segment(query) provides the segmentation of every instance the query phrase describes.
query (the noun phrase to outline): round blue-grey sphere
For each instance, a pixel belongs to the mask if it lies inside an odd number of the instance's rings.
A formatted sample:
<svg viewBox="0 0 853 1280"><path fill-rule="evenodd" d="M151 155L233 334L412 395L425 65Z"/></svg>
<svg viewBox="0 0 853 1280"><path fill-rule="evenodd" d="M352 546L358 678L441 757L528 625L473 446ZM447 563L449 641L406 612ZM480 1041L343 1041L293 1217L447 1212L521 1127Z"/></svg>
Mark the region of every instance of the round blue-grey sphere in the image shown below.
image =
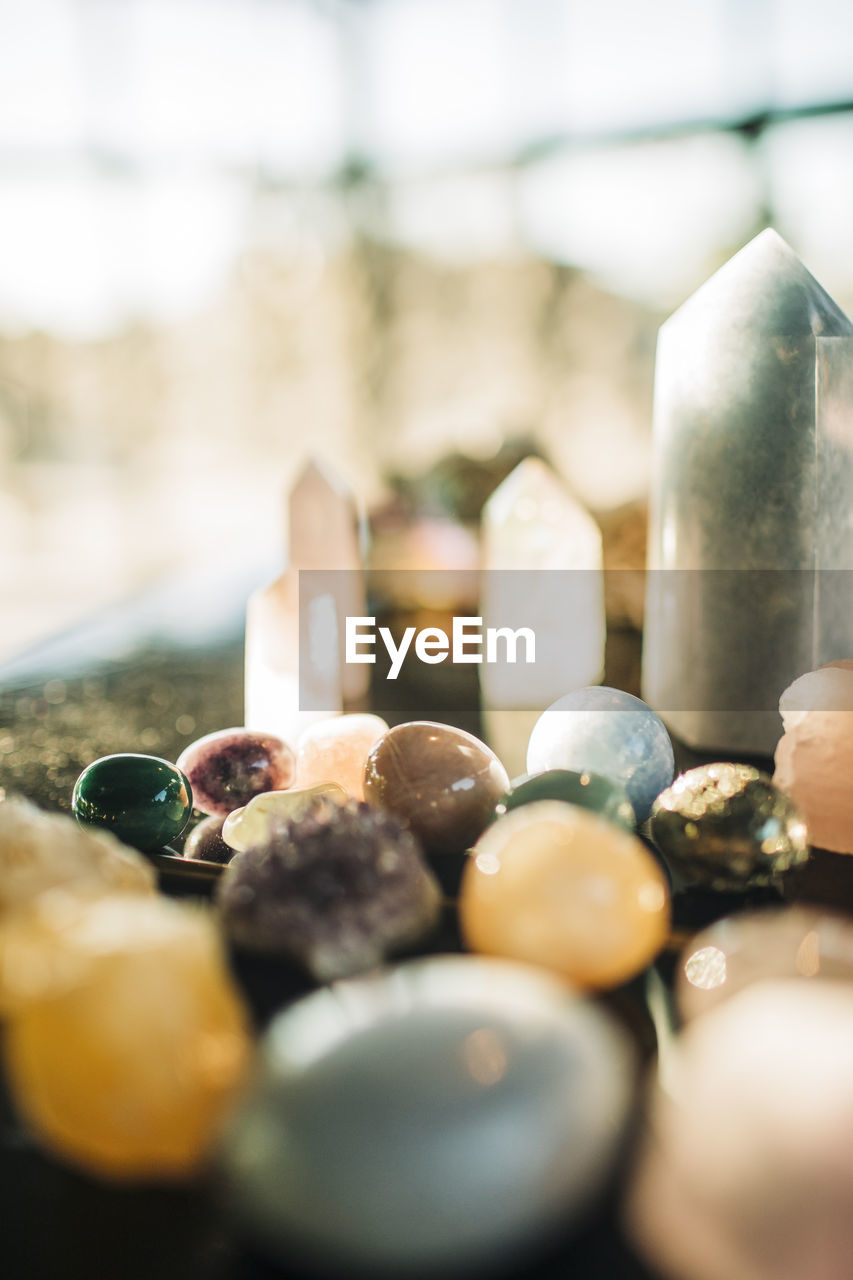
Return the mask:
<svg viewBox="0 0 853 1280"><path fill-rule="evenodd" d="M660 717L642 700L626 692L605 686L590 686L575 690L556 701L540 716L533 729L528 743L527 769L530 774L556 769L596 772L625 786L639 825L648 818L655 799L672 782L674 775L674 753L669 735Z"/></svg>

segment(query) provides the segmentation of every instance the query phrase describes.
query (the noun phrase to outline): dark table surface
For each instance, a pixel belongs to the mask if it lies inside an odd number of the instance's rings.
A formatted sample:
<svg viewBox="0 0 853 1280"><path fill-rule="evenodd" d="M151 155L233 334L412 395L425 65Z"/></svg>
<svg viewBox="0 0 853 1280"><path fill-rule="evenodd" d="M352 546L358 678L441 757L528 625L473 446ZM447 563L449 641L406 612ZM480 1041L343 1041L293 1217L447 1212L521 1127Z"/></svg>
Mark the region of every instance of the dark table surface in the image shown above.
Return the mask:
<svg viewBox="0 0 853 1280"><path fill-rule="evenodd" d="M68 811L76 775L94 758L117 751L142 751L175 760L184 746L206 732L241 723L244 607L247 593L263 577L253 569L229 575L175 582L128 603L0 668L0 789L28 796L47 809ZM298 1273L263 1260L243 1242L224 1208L213 1177L184 1188L125 1189L98 1183L43 1155L16 1119L6 1097L0 1098L0 1276L46 1277L181 1277L185 1280L257 1280ZM618 1221L619 1185L631 1157L628 1149L612 1185L582 1232L552 1245L523 1270L546 1280L571 1276L631 1280L650 1276L623 1238ZM477 733L480 728L473 669L465 666L427 689L401 680L393 722L416 718L445 719ZM311 988L307 980L283 963L234 952L231 962L259 1030L274 1011ZM853 860L818 853L785 889L790 899L853 905ZM653 1062L657 1034L666 1033L649 1015L645 976L603 999L630 1028L645 1063ZM627 630L608 636L606 683L638 692L640 636ZM675 899L676 928L691 930L733 906L719 897L680 894ZM160 883L164 893L209 896L213 882L206 876L186 876L178 863L161 863ZM428 947L431 952L460 949L452 909ZM670 977L676 952L669 951L652 972L652 981ZM688 767L699 759L678 747L679 767Z"/></svg>

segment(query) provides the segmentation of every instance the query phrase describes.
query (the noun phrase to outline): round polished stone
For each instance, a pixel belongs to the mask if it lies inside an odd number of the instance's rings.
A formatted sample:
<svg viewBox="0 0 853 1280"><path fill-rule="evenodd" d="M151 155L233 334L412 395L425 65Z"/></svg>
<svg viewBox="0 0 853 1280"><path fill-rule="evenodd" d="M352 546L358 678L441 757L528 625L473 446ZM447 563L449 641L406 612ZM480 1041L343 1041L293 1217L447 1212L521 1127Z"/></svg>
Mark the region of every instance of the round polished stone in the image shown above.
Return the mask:
<svg viewBox="0 0 853 1280"><path fill-rule="evenodd" d="M221 829L223 841L234 851L244 851L254 846L267 843L274 828L284 819L297 820L307 815L323 799L343 804L347 798L345 791L336 783L322 783L311 787L269 792L256 796L245 806L235 810L225 818Z"/></svg>
<svg viewBox="0 0 853 1280"><path fill-rule="evenodd" d="M811 983L779 981L753 985L687 1025L668 1054L665 1075L652 1095L624 1205L628 1235L654 1275L698 1280L847 1280L853 1249L853 985L841 982Z"/></svg>
<svg viewBox="0 0 853 1280"><path fill-rule="evenodd" d="M687 883L717 890L732 891L772 884L786 871L805 862L810 857L805 820L793 801L765 775L750 765L714 762L683 773L654 803L651 822L651 837L669 864L682 875Z"/></svg>
<svg viewBox="0 0 853 1280"><path fill-rule="evenodd" d="M569 993L562 983L529 967L471 957L445 957L408 962L382 975L341 983L308 997L275 1019L262 1044L260 1070L253 1091L230 1127L224 1149L224 1162L234 1204L249 1234L286 1267L307 1262L325 1275L404 1276L509 1263L521 1271L530 1247L538 1248L552 1230L563 1232L585 1219L613 1167L633 1101L636 1080L634 1054L625 1034L602 1009Z"/></svg>
<svg viewBox="0 0 853 1280"><path fill-rule="evenodd" d="M294 780L295 760L293 751L283 740L273 735L243 728L232 728L214 732L197 740L184 749L177 761L178 767L186 773L192 788L194 805L200 811L210 815L225 816L233 810L246 804L257 794L289 787Z"/></svg>
<svg viewBox="0 0 853 1280"><path fill-rule="evenodd" d="M539 800L557 800L574 804L597 813L632 832L636 826L634 810L625 788L611 779L587 772L554 769L514 780L512 787L499 801L495 809L495 816L500 817L512 809Z"/></svg>
<svg viewBox="0 0 853 1280"><path fill-rule="evenodd" d="M302 788L333 781L355 799L363 800L364 771L366 760L373 746L389 729L387 722L379 716L371 714L350 714L326 719L309 726L301 735L297 747L296 786Z"/></svg>
<svg viewBox="0 0 853 1280"><path fill-rule="evenodd" d="M189 781L179 768L164 759L143 754L123 753L98 759L84 769L75 783L72 799L72 811L80 824L105 828L127 844L144 851L160 849L184 830L192 812L193 796Z"/></svg>
<svg viewBox="0 0 853 1280"><path fill-rule="evenodd" d="M6 1076L17 1109L48 1151L93 1174L112 1180L132 1181L183 1178L196 1173L248 1067L251 1049L247 1016L227 970L219 932L209 914L180 905L160 895L149 897L114 894L92 901L45 895L33 912L17 916L14 927L2 933L3 963L10 967L27 963L42 984L3 1027Z"/></svg>
<svg viewBox="0 0 853 1280"><path fill-rule="evenodd" d="M183 848L183 858L212 862L219 864L227 864L233 856L235 850L222 839L223 824L227 820L220 816L208 816L196 824L186 839Z"/></svg>
<svg viewBox="0 0 853 1280"><path fill-rule="evenodd" d="M405 820L427 850L438 853L463 851L471 845L491 820L495 804L509 788L508 774L495 754L475 736L449 725L424 720L399 724L382 737L369 754L365 769L364 793L369 804L389 810Z"/></svg>
<svg viewBox="0 0 853 1280"><path fill-rule="evenodd" d="M217 884L216 897L225 931L233 941L245 947L293 957L319 982L359 973L378 964L389 954L421 940L435 925L440 907L440 889L412 833L394 816L352 799L340 804L323 798L299 819L277 819L268 824L266 840L235 854Z"/></svg>
<svg viewBox="0 0 853 1280"><path fill-rule="evenodd" d="M671 741L663 722L643 701L623 691L603 686L591 686L573 691L555 702L542 714L531 732L527 755L527 769L530 774L556 769L598 773L623 785L632 803L638 824L646 821L656 796L673 781L674 755Z"/></svg>
<svg viewBox="0 0 853 1280"><path fill-rule="evenodd" d="M736 914L718 921L696 935L681 955L676 975L675 994L679 1012L686 1021L714 1007L746 987L763 981L784 979L833 980L853 981L853 920L816 908L791 907Z"/></svg>
<svg viewBox="0 0 853 1280"><path fill-rule="evenodd" d="M607 988L623 983L643 969L665 945L669 926L669 891L663 872L652 855L637 837L595 814L559 801L540 800L516 809L496 821L477 842L466 863L459 894L459 916L464 942L474 951L514 958L552 969L584 988Z"/></svg>

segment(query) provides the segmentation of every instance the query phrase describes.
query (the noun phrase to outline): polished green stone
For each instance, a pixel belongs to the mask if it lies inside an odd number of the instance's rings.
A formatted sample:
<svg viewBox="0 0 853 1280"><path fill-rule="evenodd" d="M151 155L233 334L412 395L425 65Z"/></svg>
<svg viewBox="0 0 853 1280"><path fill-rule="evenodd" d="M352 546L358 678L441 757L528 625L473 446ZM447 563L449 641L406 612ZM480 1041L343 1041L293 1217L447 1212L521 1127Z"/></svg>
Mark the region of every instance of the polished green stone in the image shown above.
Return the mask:
<svg viewBox="0 0 853 1280"><path fill-rule="evenodd" d="M72 800L72 812L82 825L103 827L127 844L144 851L159 849L178 836L187 824L192 811L192 792L188 779L175 765L161 758L142 754L124 753L104 757L93 762L82 772L75 783Z"/></svg>
<svg viewBox="0 0 853 1280"><path fill-rule="evenodd" d="M540 800L557 800L567 802L593 811L630 831L635 829L635 813L626 790L620 783L597 774L559 769L555 769L536 774L527 775L515 780L511 789L500 799L495 808L495 817L502 816L511 809Z"/></svg>

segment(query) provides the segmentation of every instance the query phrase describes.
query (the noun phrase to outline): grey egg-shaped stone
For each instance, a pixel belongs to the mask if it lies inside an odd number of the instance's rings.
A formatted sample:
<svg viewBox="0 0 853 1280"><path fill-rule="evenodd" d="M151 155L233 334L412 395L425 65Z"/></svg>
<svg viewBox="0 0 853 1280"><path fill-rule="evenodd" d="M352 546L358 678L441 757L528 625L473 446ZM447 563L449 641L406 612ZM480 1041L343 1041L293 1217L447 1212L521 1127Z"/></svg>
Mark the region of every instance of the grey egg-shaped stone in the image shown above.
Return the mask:
<svg viewBox="0 0 853 1280"><path fill-rule="evenodd" d="M222 1159L234 1209L247 1232L277 1259L365 1274L401 1274L478 1266L523 1256L524 1249L582 1219L611 1173L635 1096L636 1060L629 1037L605 1012L539 970L507 961L465 957L440 957L409 962L375 976L341 982L308 997L275 1019L263 1041L258 1079L225 1137Z"/></svg>

